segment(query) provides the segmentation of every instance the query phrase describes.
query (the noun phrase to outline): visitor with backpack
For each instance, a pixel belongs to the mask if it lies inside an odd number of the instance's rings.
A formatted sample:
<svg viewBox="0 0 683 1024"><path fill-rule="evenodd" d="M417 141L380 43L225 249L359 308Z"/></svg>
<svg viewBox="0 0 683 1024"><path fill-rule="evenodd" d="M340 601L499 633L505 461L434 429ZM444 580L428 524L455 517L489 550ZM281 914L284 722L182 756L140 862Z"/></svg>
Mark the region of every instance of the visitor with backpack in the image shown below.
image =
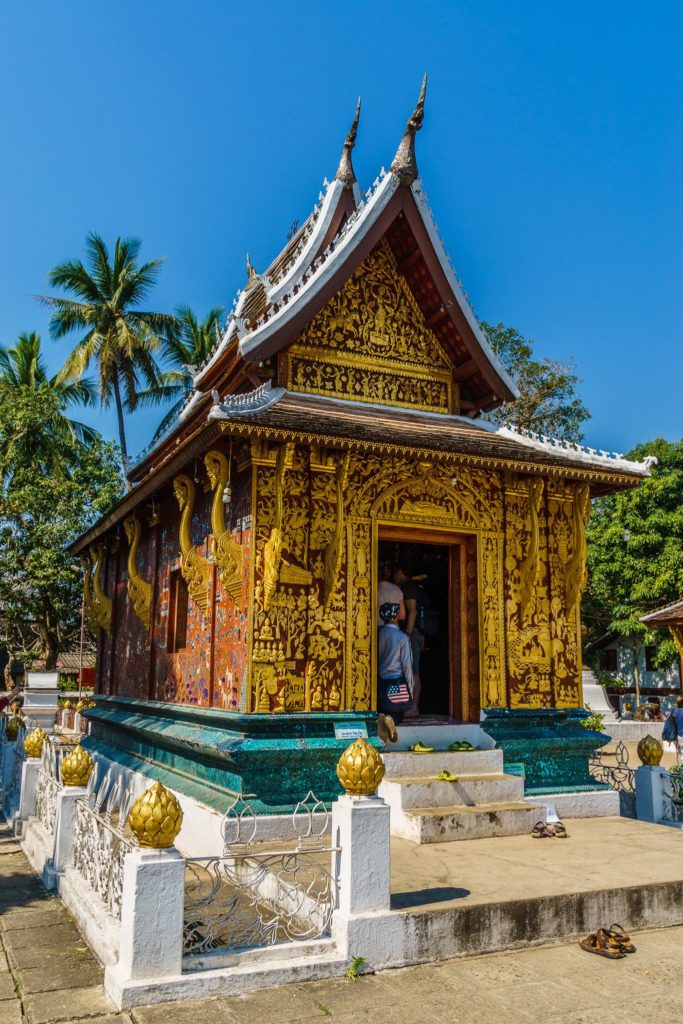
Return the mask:
<svg viewBox="0 0 683 1024"><path fill-rule="evenodd" d="M676 746L678 763L683 762L683 696L677 697L676 708L669 715L665 723L662 735L663 740L670 742L675 742Z"/></svg>
<svg viewBox="0 0 683 1024"><path fill-rule="evenodd" d="M424 645L424 635L419 623L421 606L424 600L424 592L417 582L412 579L412 569L405 563L397 563L394 572L394 582L401 588L406 611L405 631L410 642L414 683L413 690L413 704L405 717L417 717L419 713L419 702L421 691L420 666L421 656Z"/></svg>

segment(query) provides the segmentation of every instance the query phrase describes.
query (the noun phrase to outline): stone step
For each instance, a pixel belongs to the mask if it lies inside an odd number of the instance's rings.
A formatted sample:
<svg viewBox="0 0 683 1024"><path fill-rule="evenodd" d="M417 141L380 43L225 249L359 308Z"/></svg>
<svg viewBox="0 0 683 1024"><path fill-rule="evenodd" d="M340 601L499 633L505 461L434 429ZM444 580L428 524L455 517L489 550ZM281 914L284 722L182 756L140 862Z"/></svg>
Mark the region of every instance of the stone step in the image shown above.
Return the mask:
<svg viewBox="0 0 683 1024"><path fill-rule="evenodd" d="M534 825L539 819L538 807L517 801L472 806L457 806L434 808L413 808L392 819L392 833L422 844L518 835L530 833Z"/></svg>
<svg viewBox="0 0 683 1024"><path fill-rule="evenodd" d="M379 789L379 795L392 807L407 809L419 807L437 808L456 805L466 805L470 806L524 800L524 782L520 777L498 773L483 773L479 774L463 773L458 776L455 782L443 781L427 776L393 776L383 781Z"/></svg>
<svg viewBox="0 0 683 1024"><path fill-rule="evenodd" d="M418 778L433 777L446 768L455 775L474 774L503 774L503 750L475 750L467 752L452 752L445 750L438 750L430 754L419 754L408 751L395 751L388 747L382 755L385 766L387 778L404 777Z"/></svg>

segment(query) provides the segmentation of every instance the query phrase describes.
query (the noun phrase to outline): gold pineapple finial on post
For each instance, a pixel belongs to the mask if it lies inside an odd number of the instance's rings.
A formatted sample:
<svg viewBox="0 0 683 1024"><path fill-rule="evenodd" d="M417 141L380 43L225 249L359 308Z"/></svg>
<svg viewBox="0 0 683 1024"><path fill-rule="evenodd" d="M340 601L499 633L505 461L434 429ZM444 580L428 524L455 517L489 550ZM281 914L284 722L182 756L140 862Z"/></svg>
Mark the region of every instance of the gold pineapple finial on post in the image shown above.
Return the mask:
<svg viewBox="0 0 683 1024"><path fill-rule="evenodd" d="M21 725L21 718L15 714L11 717L8 717L5 728L5 734L8 741L13 742L17 739Z"/></svg>
<svg viewBox="0 0 683 1024"><path fill-rule="evenodd" d="M657 739L649 734L639 742L637 749L637 754L643 765L650 766L656 766L660 764L664 752L662 743Z"/></svg>
<svg viewBox="0 0 683 1024"><path fill-rule="evenodd" d="M157 781L136 800L131 809L128 822L141 847L164 849L171 847L181 828L183 819L183 813L179 802L173 793L166 788L161 782Z"/></svg>
<svg viewBox="0 0 683 1024"><path fill-rule="evenodd" d="M336 766L336 773L346 794L352 796L370 796L375 793L385 773L385 767L379 752L369 744L366 740L361 738L356 740L343 752Z"/></svg>
<svg viewBox="0 0 683 1024"><path fill-rule="evenodd" d="M29 758L41 758L43 745L46 738L46 733L39 727L35 727L25 738L24 743L24 747L26 754Z"/></svg>
<svg viewBox="0 0 683 1024"><path fill-rule="evenodd" d="M62 782L66 786L74 787L78 786L82 787L86 786L94 767L93 759L86 750L78 744L71 753L62 760L61 767Z"/></svg>

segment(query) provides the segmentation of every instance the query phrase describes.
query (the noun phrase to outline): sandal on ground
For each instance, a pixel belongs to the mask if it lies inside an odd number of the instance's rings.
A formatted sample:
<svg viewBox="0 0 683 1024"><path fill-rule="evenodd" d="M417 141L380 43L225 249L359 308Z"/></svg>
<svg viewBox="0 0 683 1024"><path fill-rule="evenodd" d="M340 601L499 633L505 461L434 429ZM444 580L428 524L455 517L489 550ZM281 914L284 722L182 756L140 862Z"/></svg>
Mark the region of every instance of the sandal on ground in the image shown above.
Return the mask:
<svg viewBox="0 0 683 1024"><path fill-rule="evenodd" d="M531 836L535 838L550 838L554 837L555 833L553 829L545 824L543 821L538 821L532 829Z"/></svg>
<svg viewBox="0 0 683 1024"><path fill-rule="evenodd" d="M637 948L633 943L629 934L625 931L621 925L613 923L607 933L611 940L618 944L625 954L630 954L635 953Z"/></svg>
<svg viewBox="0 0 683 1024"><path fill-rule="evenodd" d="M618 943L614 942L603 929L599 929L597 933L594 933L579 941L580 947L586 951L598 955L611 959L621 959L625 957L625 954Z"/></svg>
<svg viewBox="0 0 683 1024"><path fill-rule="evenodd" d="M568 838L569 834L566 829L565 825L560 821L553 824L554 835L558 838Z"/></svg>
<svg viewBox="0 0 683 1024"><path fill-rule="evenodd" d="M422 754L434 752L434 748L425 745L420 742L418 742L410 746L409 751Z"/></svg>
<svg viewBox="0 0 683 1024"><path fill-rule="evenodd" d="M443 769L436 777L437 780L443 781L456 782L458 781L458 777L447 769Z"/></svg>

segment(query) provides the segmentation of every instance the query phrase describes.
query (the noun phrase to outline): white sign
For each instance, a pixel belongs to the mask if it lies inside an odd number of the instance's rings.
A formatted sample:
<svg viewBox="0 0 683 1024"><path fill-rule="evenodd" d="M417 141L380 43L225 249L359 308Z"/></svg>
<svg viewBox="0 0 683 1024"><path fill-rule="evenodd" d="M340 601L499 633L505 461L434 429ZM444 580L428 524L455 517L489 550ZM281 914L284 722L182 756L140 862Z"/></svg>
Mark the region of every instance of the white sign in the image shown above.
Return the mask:
<svg viewBox="0 0 683 1024"><path fill-rule="evenodd" d="M335 738L340 739L347 739L351 740L361 738L367 738L368 735L367 728L364 724L355 725L357 724L342 723L334 726Z"/></svg>

